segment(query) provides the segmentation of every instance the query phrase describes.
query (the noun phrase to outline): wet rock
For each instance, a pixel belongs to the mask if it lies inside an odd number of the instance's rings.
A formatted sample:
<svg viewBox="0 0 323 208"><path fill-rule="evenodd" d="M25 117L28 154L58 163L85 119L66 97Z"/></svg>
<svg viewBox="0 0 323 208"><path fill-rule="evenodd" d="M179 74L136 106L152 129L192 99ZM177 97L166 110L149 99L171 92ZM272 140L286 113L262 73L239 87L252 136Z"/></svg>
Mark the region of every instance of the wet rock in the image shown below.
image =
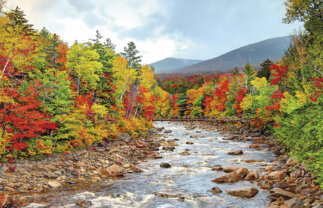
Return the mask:
<svg viewBox="0 0 323 208"><path fill-rule="evenodd" d="M218 171L223 170L222 166L220 165L216 165L212 167L212 171Z"/></svg>
<svg viewBox="0 0 323 208"><path fill-rule="evenodd" d="M243 151L241 150L236 150L238 151L234 151L228 152L228 155L239 155L243 154Z"/></svg>
<svg viewBox="0 0 323 208"><path fill-rule="evenodd" d="M265 142L265 138L261 137L254 137L256 138L252 138L252 140L254 143L259 145L260 144L264 144Z"/></svg>
<svg viewBox="0 0 323 208"><path fill-rule="evenodd" d="M125 175L124 174L120 167L120 166L113 164L115 165L111 165L111 166L106 168L103 170L103 174L108 177L121 176Z"/></svg>
<svg viewBox="0 0 323 208"><path fill-rule="evenodd" d="M61 184L57 181L48 181L48 186L52 188L57 188L61 186Z"/></svg>
<svg viewBox="0 0 323 208"><path fill-rule="evenodd" d="M237 140L240 138L237 136L233 136L229 137L225 137L221 140Z"/></svg>
<svg viewBox="0 0 323 208"><path fill-rule="evenodd" d="M160 166L162 168L171 168L172 166L168 163L161 163Z"/></svg>
<svg viewBox="0 0 323 208"><path fill-rule="evenodd" d="M249 172L248 169L244 168L240 168L236 170L236 172L240 178L244 178Z"/></svg>
<svg viewBox="0 0 323 208"><path fill-rule="evenodd" d="M248 147L251 148L260 148L260 145L258 144L252 144Z"/></svg>
<svg viewBox="0 0 323 208"><path fill-rule="evenodd" d="M215 194L217 193L221 193L223 191L221 189L217 187L214 187L210 190L209 191Z"/></svg>
<svg viewBox="0 0 323 208"><path fill-rule="evenodd" d="M245 160L241 160L247 163L253 163L257 161L253 159L249 159Z"/></svg>
<svg viewBox="0 0 323 208"><path fill-rule="evenodd" d="M274 166L270 166L266 167L265 171L268 171L266 172L273 170L274 168Z"/></svg>
<svg viewBox="0 0 323 208"><path fill-rule="evenodd" d="M6 194L2 195L0 195L0 208L5 207L7 205L9 196Z"/></svg>
<svg viewBox="0 0 323 208"><path fill-rule="evenodd" d="M277 188L286 189L290 186L286 183L282 182L277 182L273 184L273 188Z"/></svg>
<svg viewBox="0 0 323 208"><path fill-rule="evenodd" d="M259 181L257 185L261 187L259 188L266 189L271 189L273 184L273 182L269 180L266 179L264 180Z"/></svg>
<svg viewBox="0 0 323 208"><path fill-rule="evenodd" d="M44 177L50 179L55 179L59 176L53 172L49 172L45 174Z"/></svg>
<svg viewBox="0 0 323 208"><path fill-rule="evenodd" d="M250 198L255 196L258 192L258 190L256 188L252 187L245 187L247 188L234 189L225 191L227 192L227 193L234 196Z"/></svg>
<svg viewBox="0 0 323 208"><path fill-rule="evenodd" d="M284 171L274 171L268 174L268 178L274 180L279 180L284 178L285 176L286 178L286 172Z"/></svg>
<svg viewBox="0 0 323 208"><path fill-rule="evenodd" d="M305 207L300 198L293 198L285 202L285 205L289 208L303 208Z"/></svg>
<svg viewBox="0 0 323 208"><path fill-rule="evenodd" d="M295 194L288 191L286 191L280 188L273 188L270 192L269 198L273 199L271 200L276 200L282 197L282 198L287 199L296 198L299 196Z"/></svg>
<svg viewBox="0 0 323 208"><path fill-rule="evenodd" d="M189 155L191 154L187 151L184 151L179 154L185 156L187 155Z"/></svg>
<svg viewBox="0 0 323 208"><path fill-rule="evenodd" d="M223 168L223 171L227 173L232 172L233 172L239 169L238 167L227 167Z"/></svg>
<svg viewBox="0 0 323 208"><path fill-rule="evenodd" d="M155 159L159 159L163 158L161 155L156 153L154 156Z"/></svg>
<svg viewBox="0 0 323 208"><path fill-rule="evenodd" d="M172 133L172 130L166 130L163 132L167 134Z"/></svg>
<svg viewBox="0 0 323 208"><path fill-rule="evenodd" d="M157 134L161 131L159 131L155 128L150 128L149 130L149 134Z"/></svg>
<svg viewBox="0 0 323 208"><path fill-rule="evenodd" d="M259 176L257 172L256 171L252 171L248 173L244 179L249 181L254 180L259 178Z"/></svg>
<svg viewBox="0 0 323 208"><path fill-rule="evenodd" d="M195 144L193 142L187 141L186 144L190 144L188 145Z"/></svg>
<svg viewBox="0 0 323 208"><path fill-rule="evenodd" d="M131 140L131 136L127 133L121 133L116 135L116 139L122 141L130 141Z"/></svg>
<svg viewBox="0 0 323 208"><path fill-rule="evenodd" d="M173 194L163 193L155 193L155 196L163 198L177 198L178 196Z"/></svg>
<svg viewBox="0 0 323 208"><path fill-rule="evenodd" d="M166 128L163 127L159 127L161 128L157 128L157 131L161 132Z"/></svg>
<svg viewBox="0 0 323 208"><path fill-rule="evenodd" d="M225 183L225 182L229 183L233 183L238 181L241 180L241 176L240 178L239 176L236 172L232 172L230 173L229 173L225 175L212 180L211 180L212 182L221 183Z"/></svg>
<svg viewBox="0 0 323 208"><path fill-rule="evenodd" d="M86 200L80 201L79 201L74 204L80 207L85 208L89 207L93 205L92 202Z"/></svg>

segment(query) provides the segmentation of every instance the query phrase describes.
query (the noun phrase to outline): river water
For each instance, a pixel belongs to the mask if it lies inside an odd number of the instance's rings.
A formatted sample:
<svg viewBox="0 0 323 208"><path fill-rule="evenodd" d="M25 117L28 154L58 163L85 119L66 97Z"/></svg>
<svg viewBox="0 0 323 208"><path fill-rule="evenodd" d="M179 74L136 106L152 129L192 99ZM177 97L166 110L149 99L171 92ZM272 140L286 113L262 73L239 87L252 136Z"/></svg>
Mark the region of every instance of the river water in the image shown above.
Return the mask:
<svg viewBox="0 0 323 208"><path fill-rule="evenodd" d="M267 207L269 203L267 196L268 192L261 189L257 186L256 182L241 181L230 184L226 183L222 184L217 184L210 181L215 178L226 174L222 171L212 171L211 167L215 165L222 165L222 167L243 167L252 170L260 170L271 164L274 155L270 152L263 150L249 149L250 142L227 141L227 143L223 143L222 138L228 135L213 131L197 128L188 131L182 123L165 122L155 122L155 127L165 127L166 130L172 130L171 134L164 134L165 140L171 140L176 139L178 144L173 152L164 151L160 147L160 152L163 158L154 160L147 160L137 166L144 171L140 173L128 174L119 180L109 180L95 184L90 184L80 189L64 189L57 193L47 193L46 202L41 204L33 203L27 207L76 207L75 202L85 200L90 201L90 207L133 208L148 208L207 207L230 208L243 207L247 208L260 207ZM259 189L259 193L254 197L249 199L236 197L226 194L226 190L240 187L253 186ZM243 155L232 156L227 154L228 151L243 150ZM215 194L208 191L215 186L219 187L224 192ZM241 161L246 159L263 160L262 162L252 163L248 163ZM160 164L164 162L168 163L173 167L169 168L161 168ZM186 148L191 155L180 155ZM186 142L192 142L195 144L186 144ZM192 135L199 138L191 138Z"/></svg>

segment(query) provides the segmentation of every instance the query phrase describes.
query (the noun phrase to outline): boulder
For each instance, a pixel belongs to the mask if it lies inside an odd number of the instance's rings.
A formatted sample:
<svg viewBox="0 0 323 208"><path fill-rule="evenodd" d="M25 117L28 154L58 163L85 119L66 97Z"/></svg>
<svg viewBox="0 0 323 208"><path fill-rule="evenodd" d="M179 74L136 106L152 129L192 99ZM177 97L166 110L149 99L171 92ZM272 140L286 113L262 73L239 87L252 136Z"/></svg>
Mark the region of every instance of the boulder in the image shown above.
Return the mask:
<svg viewBox="0 0 323 208"><path fill-rule="evenodd" d="M295 194L288 191L284 190L280 188L273 188L270 192L269 198L273 199L271 200L276 200L280 198L284 198L285 200L287 199L296 198L299 196Z"/></svg>
<svg viewBox="0 0 323 208"><path fill-rule="evenodd" d="M272 188L273 182L269 180L266 179L264 180L259 181L257 185L261 187L263 189L271 189Z"/></svg>
<svg viewBox="0 0 323 208"><path fill-rule="evenodd" d="M240 138L237 136L233 136L229 137L225 137L221 140L237 140Z"/></svg>
<svg viewBox="0 0 323 208"><path fill-rule="evenodd" d="M166 134L171 133L172 133L172 130L165 130L164 133L168 133Z"/></svg>
<svg viewBox="0 0 323 208"><path fill-rule="evenodd" d="M116 139L122 141L127 141L131 140L131 136L127 133L121 133L116 135Z"/></svg>
<svg viewBox="0 0 323 208"><path fill-rule="evenodd" d="M229 183L233 183L238 181L241 180L241 176L240 178L239 176L236 172L232 172L230 173L229 173L220 177L216 178L210 181L213 181L211 182L222 183L226 182Z"/></svg>
<svg viewBox="0 0 323 208"><path fill-rule="evenodd" d="M188 145L195 144L193 142L187 141L186 144L190 144Z"/></svg>
<svg viewBox="0 0 323 208"><path fill-rule="evenodd" d="M244 178L249 172L248 169L244 168L240 168L236 170L236 172L240 178Z"/></svg>
<svg viewBox="0 0 323 208"><path fill-rule="evenodd" d="M239 169L238 167L225 167L227 168L223 168L223 171L227 173L232 172L233 172Z"/></svg>
<svg viewBox="0 0 323 208"><path fill-rule="evenodd" d="M282 179L286 177L286 172L284 171L274 171L268 174L268 178L274 180L278 180Z"/></svg>
<svg viewBox="0 0 323 208"><path fill-rule="evenodd" d="M150 128L149 130L149 134L159 134L160 130L159 132L156 128Z"/></svg>
<svg viewBox="0 0 323 208"><path fill-rule="evenodd" d="M227 193L234 196L250 198L255 196L258 192L258 190L256 188L252 187L244 187L246 188L242 188L229 190L226 191Z"/></svg>
<svg viewBox="0 0 323 208"><path fill-rule="evenodd" d="M285 205L289 208L303 208L305 207L300 198L293 198L285 202Z"/></svg>
<svg viewBox="0 0 323 208"><path fill-rule="evenodd" d="M243 154L243 151L241 150L236 150L238 151L234 151L228 152L228 155L239 155Z"/></svg>
<svg viewBox="0 0 323 208"><path fill-rule="evenodd" d="M49 187L53 188L57 188L61 186L61 184L57 181L48 181L48 183Z"/></svg>
<svg viewBox="0 0 323 208"><path fill-rule="evenodd" d="M187 151L183 151L183 152L179 154L185 156L187 155L189 155L191 154Z"/></svg>
<svg viewBox="0 0 323 208"><path fill-rule="evenodd" d="M160 166L162 168L171 168L172 166L168 163L161 163Z"/></svg>
<svg viewBox="0 0 323 208"><path fill-rule="evenodd" d="M265 138L261 137L256 137L252 139L253 142L257 144L264 144L265 142Z"/></svg>
<svg viewBox="0 0 323 208"><path fill-rule="evenodd" d="M258 179L259 177L258 173L255 171L250 171L246 176L244 179L249 181L252 180Z"/></svg>
<svg viewBox="0 0 323 208"><path fill-rule="evenodd" d="M223 170L222 166L220 165L216 165L212 167L212 171L218 171Z"/></svg>
<svg viewBox="0 0 323 208"><path fill-rule="evenodd" d="M74 204L80 207L85 208L89 207L93 205L92 202L91 202L87 200L82 200L84 201L78 201Z"/></svg>
<svg viewBox="0 0 323 208"><path fill-rule="evenodd" d="M161 132L162 131L166 128L162 127L159 127L161 128L157 128L157 131Z"/></svg>
<svg viewBox="0 0 323 208"><path fill-rule="evenodd" d="M209 191L215 194L217 193L221 193L223 191L221 189L217 187L214 187Z"/></svg>
<svg viewBox="0 0 323 208"><path fill-rule="evenodd" d="M103 174L107 176L108 177L123 176L124 174L121 168L120 167L120 166L113 164L115 165L112 165L104 169Z"/></svg>
<svg viewBox="0 0 323 208"><path fill-rule="evenodd" d="M260 145L258 144L252 144L248 147L251 148L260 148Z"/></svg>

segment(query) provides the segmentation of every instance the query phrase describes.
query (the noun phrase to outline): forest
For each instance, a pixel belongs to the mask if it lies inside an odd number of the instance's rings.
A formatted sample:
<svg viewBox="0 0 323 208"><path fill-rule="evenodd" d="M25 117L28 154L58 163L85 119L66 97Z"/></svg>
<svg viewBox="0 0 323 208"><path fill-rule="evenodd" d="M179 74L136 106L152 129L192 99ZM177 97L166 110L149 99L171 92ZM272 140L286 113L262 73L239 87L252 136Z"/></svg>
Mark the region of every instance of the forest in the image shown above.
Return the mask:
<svg viewBox="0 0 323 208"><path fill-rule="evenodd" d="M285 146L291 155L300 161L304 161L317 178L318 182L323 186L323 89L322 67L323 57L323 30L322 7L315 4L304 4L300 1L288 0L286 4L287 10L284 22L289 23L297 20L303 22L305 30L293 35L293 43L286 52L285 57L279 62L274 63L269 60L265 61L258 72L248 63L243 69L235 69L233 73L225 74L203 75L155 79L153 69L141 64L141 58L134 42L129 42L122 53L115 52L115 46L110 39L102 40L102 36L98 30L93 38L84 43L75 42L70 46L56 34L44 29L37 31L27 20L23 11L17 8L0 17L0 155L2 162L13 163L16 159L29 158L41 158L56 154L66 154L93 144L111 140L119 133L127 132L133 137L146 134L153 125L153 117L205 117L221 119L234 117L249 119L251 128L257 128L268 134L274 135Z"/></svg>

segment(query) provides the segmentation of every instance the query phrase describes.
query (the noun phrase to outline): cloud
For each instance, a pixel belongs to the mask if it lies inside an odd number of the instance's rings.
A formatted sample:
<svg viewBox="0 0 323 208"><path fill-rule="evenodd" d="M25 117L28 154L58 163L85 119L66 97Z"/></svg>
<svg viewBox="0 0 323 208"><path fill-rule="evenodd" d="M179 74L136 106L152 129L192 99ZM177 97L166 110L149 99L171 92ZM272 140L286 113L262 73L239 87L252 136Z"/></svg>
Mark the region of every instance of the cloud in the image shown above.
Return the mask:
<svg viewBox="0 0 323 208"><path fill-rule="evenodd" d="M203 59L212 58L241 46L274 37L292 34L293 30L299 28L301 24L284 25L281 21L285 12L282 0L232 0L228 1L216 0L113 0L9 0L8 6L13 8L18 4L26 13L29 20L38 30L44 26L52 32L59 34L64 40L71 44L76 40L85 41L94 37L97 28L105 38L110 38L117 46L117 50L121 51L128 41L134 41L143 58L144 63L150 63L167 57L174 56L180 58Z"/></svg>

